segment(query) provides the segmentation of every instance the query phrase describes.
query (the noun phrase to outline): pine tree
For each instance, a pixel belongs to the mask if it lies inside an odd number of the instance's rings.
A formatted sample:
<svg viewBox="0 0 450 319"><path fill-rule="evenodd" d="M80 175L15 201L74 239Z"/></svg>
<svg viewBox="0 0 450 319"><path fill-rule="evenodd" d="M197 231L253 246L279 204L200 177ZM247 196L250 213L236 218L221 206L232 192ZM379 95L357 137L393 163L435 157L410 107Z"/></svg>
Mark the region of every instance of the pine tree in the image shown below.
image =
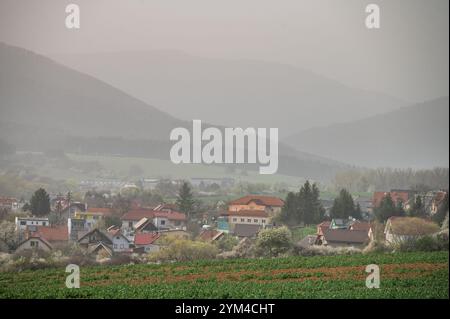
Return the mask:
<svg viewBox="0 0 450 319"><path fill-rule="evenodd" d="M51 210L50 207L50 198L46 191L42 188L39 188L33 195L30 201L30 209L33 215L38 216L44 216L49 214Z"/></svg>
<svg viewBox="0 0 450 319"><path fill-rule="evenodd" d="M330 212L332 218L340 218L345 219L350 217L351 215L353 218L356 212L354 201L350 193L345 189L341 189L341 190L338 197L334 199L333 205Z"/></svg>
<svg viewBox="0 0 450 319"><path fill-rule="evenodd" d="M176 202L178 207L180 211L184 213L189 217L193 211L195 202L193 198L193 195L190 187L188 183L184 182L181 187L179 191L178 197Z"/></svg>
<svg viewBox="0 0 450 319"><path fill-rule="evenodd" d="M404 215L404 211L401 202L398 202L396 206L390 195L384 197L381 201L379 206L374 209L374 212L376 217L378 221L383 222L384 222L389 218L393 216L402 216Z"/></svg>

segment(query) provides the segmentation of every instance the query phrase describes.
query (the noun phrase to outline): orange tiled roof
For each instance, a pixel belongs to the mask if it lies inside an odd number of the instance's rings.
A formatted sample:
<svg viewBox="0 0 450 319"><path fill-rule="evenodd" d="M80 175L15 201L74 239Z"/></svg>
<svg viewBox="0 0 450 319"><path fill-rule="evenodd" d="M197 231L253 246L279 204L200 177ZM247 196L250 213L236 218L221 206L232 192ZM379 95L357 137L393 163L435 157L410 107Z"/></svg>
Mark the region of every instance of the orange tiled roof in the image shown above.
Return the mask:
<svg viewBox="0 0 450 319"><path fill-rule="evenodd" d="M60 241L68 241L69 237L68 233L68 229L67 225L62 225L64 226L38 226L36 232L33 232L33 236L35 235L39 236L43 238L49 242Z"/></svg>
<svg viewBox="0 0 450 319"><path fill-rule="evenodd" d="M230 205L246 205L253 201L259 204L266 206L282 207L284 205L284 201L281 199L277 197L260 195L248 195L230 202Z"/></svg>

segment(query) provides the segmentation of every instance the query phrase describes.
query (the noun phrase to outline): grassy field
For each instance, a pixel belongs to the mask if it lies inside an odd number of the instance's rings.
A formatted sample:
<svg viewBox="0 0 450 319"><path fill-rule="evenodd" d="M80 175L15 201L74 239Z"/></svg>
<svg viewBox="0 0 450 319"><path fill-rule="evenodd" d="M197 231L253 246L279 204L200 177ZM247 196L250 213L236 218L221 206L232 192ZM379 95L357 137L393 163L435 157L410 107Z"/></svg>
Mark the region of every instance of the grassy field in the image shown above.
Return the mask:
<svg viewBox="0 0 450 319"><path fill-rule="evenodd" d="M65 289L65 269L47 269L0 273L0 298L196 298L448 298L448 252L421 253L378 254L343 256L294 257L271 259L246 259L202 261L195 262L152 265L100 266L81 267L81 289ZM376 264L380 266L381 285L379 289L368 289L365 285L366 274L364 267L369 264Z"/></svg>
<svg viewBox="0 0 450 319"><path fill-rule="evenodd" d="M129 171L131 166L137 166L142 169L143 175L149 178L165 178L188 179L193 177L214 178L230 177L238 181L257 183L283 183L296 186L303 182L302 178L277 174L271 175L264 175L260 174L256 171L247 171L245 176L239 169L231 174L223 167L215 165L197 164L174 164L168 160L133 157L81 155L75 154L66 154L69 159L79 162L98 162L102 167L102 171L96 172L100 175L104 175L106 171L110 177L129 179ZM83 179L92 179L106 176L95 176L75 170L70 170L54 167L47 165L42 165L36 168L38 174L58 180L71 180L77 182Z"/></svg>

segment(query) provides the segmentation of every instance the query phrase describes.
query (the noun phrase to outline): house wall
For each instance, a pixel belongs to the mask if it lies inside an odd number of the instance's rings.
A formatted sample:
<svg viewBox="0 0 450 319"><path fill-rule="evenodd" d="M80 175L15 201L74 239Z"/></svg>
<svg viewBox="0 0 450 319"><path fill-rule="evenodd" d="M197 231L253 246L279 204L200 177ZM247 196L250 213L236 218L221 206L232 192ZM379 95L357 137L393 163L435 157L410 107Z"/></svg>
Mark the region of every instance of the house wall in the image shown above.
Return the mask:
<svg viewBox="0 0 450 319"><path fill-rule="evenodd" d="M37 239L30 239L20 245L16 250L16 252L25 251L23 250L37 249L45 251L50 251L51 249L41 241Z"/></svg>
<svg viewBox="0 0 450 319"><path fill-rule="evenodd" d="M241 224L245 224L262 225L266 225L268 222L268 217L258 217L246 216L242 216L230 215L228 220L230 225Z"/></svg>
<svg viewBox="0 0 450 319"><path fill-rule="evenodd" d="M122 236L114 236L113 239L113 250L116 252L120 252L129 251L130 249L130 244L128 240Z"/></svg>
<svg viewBox="0 0 450 319"><path fill-rule="evenodd" d="M27 226L49 226L49 222L48 219L38 219L40 220L28 219L20 218L16 217L15 224L16 222L16 230L18 230L23 231L27 229Z"/></svg>

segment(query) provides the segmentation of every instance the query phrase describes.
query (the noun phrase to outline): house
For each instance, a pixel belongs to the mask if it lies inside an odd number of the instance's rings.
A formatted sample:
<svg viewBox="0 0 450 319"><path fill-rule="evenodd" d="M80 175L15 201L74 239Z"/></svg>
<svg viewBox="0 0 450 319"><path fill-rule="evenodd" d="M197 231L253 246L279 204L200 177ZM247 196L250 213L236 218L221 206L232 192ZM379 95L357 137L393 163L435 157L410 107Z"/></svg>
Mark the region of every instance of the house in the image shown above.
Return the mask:
<svg viewBox="0 0 450 319"><path fill-rule="evenodd" d="M249 238L256 237L258 233L262 228L262 226L261 225L251 224L236 224L233 230L233 234L238 237L242 238L245 237Z"/></svg>
<svg viewBox="0 0 450 319"><path fill-rule="evenodd" d="M16 249L16 253L17 252L28 250L39 250L48 251L52 250L52 245L43 238L42 238L38 236L31 236L26 239L20 243Z"/></svg>
<svg viewBox="0 0 450 319"><path fill-rule="evenodd" d="M224 233L223 231L211 229L206 229L202 230L198 237L199 240L207 242L213 242L223 237Z"/></svg>
<svg viewBox="0 0 450 319"><path fill-rule="evenodd" d="M156 242L161 236L159 233L136 233L134 239L134 252L139 253L148 253L152 252L159 251L160 247Z"/></svg>
<svg viewBox="0 0 450 319"><path fill-rule="evenodd" d="M49 220L47 217L16 217L15 220L15 227L16 231L24 231L31 226L35 227L40 226L46 226L50 225Z"/></svg>
<svg viewBox="0 0 450 319"><path fill-rule="evenodd" d="M82 218L68 218L67 223L69 238L69 240L73 241L77 241L79 237L79 233L81 233L85 232L89 230L86 226L86 220Z"/></svg>
<svg viewBox="0 0 450 319"><path fill-rule="evenodd" d="M438 191L433 194L433 197L431 201L430 210L431 215L433 215L437 213L441 205L445 200L448 196L448 192L446 191Z"/></svg>
<svg viewBox="0 0 450 319"><path fill-rule="evenodd" d="M381 191L374 192L372 200L372 208L378 208L381 202L386 196L390 196L393 201L395 205L399 205L400 203L405 204L409 201L412 196L414 196L414 192L409 190L392 190L389 192L379 192Z"/></svg>
<svg viewBox="0 0 450 319"><path fill-rule="evenodd" d="M350 226L355 220L350 218L346 219L343 219L335 218L333 219L332 219L330 224L329 227L331 229L348 229Z"/></svg>
<svg viewBox="0 0 450 319"><path fill-rule="evenodd" d="M111 248L113 244L112 237L108 234L96 228L94 229L89 231L84 234L81 235L77 242L80 246L84 248L88 248L93 245L96 245L101 242Z"/></svg>
<svg viewBox="0 0 450 319"><path fill-rule="evenodd" d="M228 206L228 211L233 212L237 212L243 210L252 211L257 210L266 212L272 217L280 213L282 208L284 205L284 201L277 197L261 195L248 195L241 198L231 201Z"/></svg>
<svg viewBox="0 0 450 319"><path fill-rule="evenodd" d="M99 222L105 219L106 216L110 216L114 212L109 208L89 208L85 211L76 211L74 215L74 219L84 219L85 221L85 225L86 229L90 230L96 227Z"/></svg>
<svg viewBox="0 0 450 319"><path fill-rule="evenodd" d="M231 229L237 224L251 224L255 225L264 226L268 224L270 219L269 215L266 211L262 210L242 210L238 211L229 211L225 213L228 217L228 221Z"/></svg>
<svg viewBox="0 0 450 319"><path fill-rule="evenodd" d="M113 251L110 246L107 245L102 242L98 242L100 243L94 244L88 247L87 251L89 255L96 255L97 257L104 256L112 257L113 255Z"/></svg>
<svg viewBox="0 0 450 319"><path fill-rule="evenodd" d="M64 245L68 243L69 237L68 229L67 225L62 225L58 226L37 226L34 231L30 231L30 236L37 236L44 239L54 247L60 246Z"/></svg>
<svg viewBox="0 0 450 319"><path fill-rule="evenodd" d="M124 253L125 252L131 252L133 247L133 245L127 237L123 235L120 229L113 229L115 228L108 230L108 235L109 235L112 241L112 248L114 252Z"/></svg>
<svg viewBox="0 0 450 319"><path fill-rule="evenodd" d="M154 214L154 210L152 209L133 209L124 214L121 218L122 222L122 226L121 227L123 231L133 231L135 228L136 224L144 218L151 220L153 219Z"/></svg>
<svg viewBox="0 0 450 319"><path fill-rule="evenodd" d="M17 211L20 207L19 203L17 199L13 197L0 197L0 209L6 209L12 211Z"/></svg>
<svg viewBox="0 0 450 319"><path fill-rule="evenodd" d="M145 233L148 232L155 232L159 229L153 224L153 220L145 217L135 224L133 228L136 233L139 232Z"/></svg>
<svg viewBox="0 0 450 319"><path fill-rule="evenodd" d="M325 229L322 237L320 240L322 245L333 247L347 247L349 246L357 248L362 248L370 242L370 238L367 231L363 230L338 229Z"/></svg>
<svg viewBox="0 0 450 319"><path fill-rule="evenodd" d="M168 211L168 210L139 209L138 209L134 209L126 213L121 217L122 223L122 230L127 231L132 231L136 228L136 224L140 222L144 218L151 220L153 224L158 230L181 229L185 229L186 225L186 215L172 210Z"/></svg>
<svg viewBox="0 0 450 319"><path fill-rule="evenodd" d="M389 244L399 244L407 241L416 239L422 236L430 235L435 233L440 230L439 226L431 221L425 219L414 217L403 217L393 216L387 220L384 232L386 242Z"/></svg>

